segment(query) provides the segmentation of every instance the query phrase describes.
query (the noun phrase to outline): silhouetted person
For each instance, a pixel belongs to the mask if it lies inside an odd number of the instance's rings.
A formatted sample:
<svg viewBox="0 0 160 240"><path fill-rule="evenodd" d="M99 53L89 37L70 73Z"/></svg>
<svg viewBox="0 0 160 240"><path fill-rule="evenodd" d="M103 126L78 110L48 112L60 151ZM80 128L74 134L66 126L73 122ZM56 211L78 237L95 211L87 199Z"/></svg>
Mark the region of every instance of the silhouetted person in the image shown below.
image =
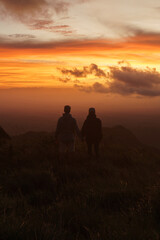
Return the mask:
<svg viewBox="0 0 160 240"><path fill-rule="evenodd" d="M80 132L76 122L75 117L74 119L70 113L71 108L69 105L65 105L67 106L64 106L64 113L62 117L60 117L58 121L56 130L55 135L56 140L58 140L59 144L59 149L60 157L64 157L64 156L66 153L71 154L75 151L75 139L76 135L80 136Z"/></svg>
<svg viewBox="0 0 160 240"><path fill-rule="evenodd" d="M86 138L85 139L87 144L88 152L88 153L91 158L92 154L92 148L94 145L94 149L96 157L97 159L99 156L99 145L102 138L102 126L101 121L100 119L96 117L95 110L94 108L89 108L89 113L82 127L81 134L82 132L82 139Z"/></svg>

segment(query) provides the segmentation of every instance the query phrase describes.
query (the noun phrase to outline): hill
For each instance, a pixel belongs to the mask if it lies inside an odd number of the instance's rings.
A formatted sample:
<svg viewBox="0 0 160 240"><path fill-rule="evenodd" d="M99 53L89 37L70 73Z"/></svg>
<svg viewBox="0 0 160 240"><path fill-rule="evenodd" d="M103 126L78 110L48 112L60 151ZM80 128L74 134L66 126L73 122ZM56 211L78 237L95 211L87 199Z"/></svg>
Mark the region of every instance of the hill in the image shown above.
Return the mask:
<svg viewBox="0 0 160 240"><path fill-rule="evenodd" d="M103 138L102 143L103 147L112 148L117 148L115 149L123 148L127 149L140 150L145 148L145 145L140 142L135 136L132 132L122 126L116 126L112 128L103 128ZM31 131L33 132L29 132L15 136L13 137L13 141L12 141L15 148L19 148L28 149L30 148L35 151L37 149L38 153L40 151L39 150L52 145L54 148L54 133L40 132L35 132ZM79 145L82 145L78 139L77 138L78 147L79 149Z"/></svg>
<svg viewBox="0 0 160 240"><path fill-rule="evenodd" d="M0 125L0 141L10 140L10 137Z"/></svg>
<svg viewBox="0 0 160 240"><path fill-rule="evenodd" d="M37 239L48 240L126 240L130 239L133 240L155 240L159 239L160 233L160 203L159 181L160 169L160 151L154 148L146 146L142 143L127 129L121 126L117 126L113 128L105 128L103 131L104 137L101 147L101 157L97 160L94 158L88 159L86 152L86 148L84 143L77 141L77 148L75 156L69 159L64 159L60 161L57 156L57 150L54 142L52 133L40 132L30 132L12 137L12 142L13 150L12 155L0 161L0 238L2 240L18 239L16 240L31 240Z"/></svg>
<svg viewBox="0 0 160 240"><path fill-rule="evenodd" d="M3 158L8 158L10 153L10 147L11 139L10 137L1 126L0 129L0 160L5 159Z"/></svg>
<svg viewBox="0 0 160 240"><path fill-rule="evenodd" d="M110 128L105 128L103 129L104 135L104 139L103 137L104 142L108 145L120 145L126 147L138 147L142 146L142 144L131 131L120 125Z"/></svg>

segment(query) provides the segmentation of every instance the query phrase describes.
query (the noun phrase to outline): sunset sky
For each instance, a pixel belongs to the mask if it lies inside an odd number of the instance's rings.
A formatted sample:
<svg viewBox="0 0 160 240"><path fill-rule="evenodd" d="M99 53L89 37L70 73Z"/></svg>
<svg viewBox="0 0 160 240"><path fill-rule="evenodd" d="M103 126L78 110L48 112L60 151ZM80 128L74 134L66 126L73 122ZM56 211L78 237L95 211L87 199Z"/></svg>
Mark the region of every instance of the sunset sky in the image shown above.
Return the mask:
<svg viewBox="0 0 160 240"><path fill-rule="evenodd" d="M34 100L34 93L30 89L45 89L43 88L62 89L68 91L68 96L74 95L69 99L71 104L76 102L80 105L81 101L89 102L93 101L93 105L100 101L101 109L104 102L110 102L110 108L116 108L116 106L124 108L130 103L134 107L142 108L146 102L150 109L159 109L160 83L160 2L157 0L88 0L16 0L0 0L0 91L8 89L15 89L19 88L20 93L24 88L28 90L27 100L31 105L29 98ZM12 105L16 97L8 92L4 92L7 94L0 94L1 106L7 107ZM5 99L12 102L7 105ZM62 105L66 102L59 100Z"/></svg>

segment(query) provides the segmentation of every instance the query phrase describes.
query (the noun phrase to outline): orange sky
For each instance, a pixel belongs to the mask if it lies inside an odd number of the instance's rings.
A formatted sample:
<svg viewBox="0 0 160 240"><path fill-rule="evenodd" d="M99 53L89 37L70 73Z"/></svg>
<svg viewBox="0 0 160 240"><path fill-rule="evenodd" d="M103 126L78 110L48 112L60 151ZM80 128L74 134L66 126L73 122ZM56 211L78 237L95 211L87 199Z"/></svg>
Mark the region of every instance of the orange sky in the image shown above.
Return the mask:
<svg viewBox="0 0 160 240"><path fill-rule="evenodd" d="M108 0L106 5L106 0L54 0L32 0L28 1L24 0L0 0L0 97L1 101L0 106L0 111L21 112L25 110L27 113L42 110L43 114L48 109L56 109L58 105L61 110L65 104L70 104L76 108L87 109L90 105L94 106L102 112L108 111L149 112L158 112L160 99L160 35L159 26L160 22L159 7L159 0L136 0L132 1L124 0ZM49 89L54 91L49 94ZM13 88L13 92L9 90Z"/></svg>
<svg viewBox="0 0 160 240"><path fill-rule="evenodd" d="M64 83L58 79L66 77L61 73L60 69L72 69L76 68L81 69L85 66L88 66L93 63L107 72L110 71L106 68L109 66L118 66L118 61L126 61L134 68L143 69L147 67L156 68L159 72L160 57L159 59L160 51L160 45L159 47L160 36L155 34L139 34L139 35L124 39L114 40L79 40L59 42L46 42L39 45L38 43L30 42L26 46L24 43L12 42L13 43L0 44L0 50L1 54L0 61L0 88L25 87L70 87L74 85L73 82ZM79 81L83 83L87 81L90 84L97 80L91 75L87 78L79 78ZM107 79L101 79L101 82L105 81Z"/></svg>

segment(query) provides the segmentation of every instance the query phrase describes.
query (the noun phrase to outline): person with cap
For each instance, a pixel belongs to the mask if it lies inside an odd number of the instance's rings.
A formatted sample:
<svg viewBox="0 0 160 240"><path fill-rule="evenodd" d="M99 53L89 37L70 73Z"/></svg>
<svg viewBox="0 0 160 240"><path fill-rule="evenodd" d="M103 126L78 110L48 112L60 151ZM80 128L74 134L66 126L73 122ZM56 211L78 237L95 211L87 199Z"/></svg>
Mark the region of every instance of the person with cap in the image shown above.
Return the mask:
<svg viewBox="0 0 160 240"><path fill-rule="evenodd" d="M101 121L100 119L96 117L95 110L95 108L89 108L89 113L82 127L81 133L82 135L82 140L86 139L85 140L87 144L88 151L89 157L92 157L92 148L94 145L94 149L96 157L97 158L99 158L99 145L102 138L102 126Z"/></svg>
<svg viewBox="0 0 160 240"><path fill-rule="evenodd" d="M65 153L71 154L72 153L75 151L75 138L77 134L80 138L80 132L76 122L75 117L74 119L70 113L71 109L72 108L68 105L67 105L65 106L64 107L64 112L63 116L59 118L57 125L55 134L55 138L58 142L59 146L59 152L61 157L65 155Z"/></svg>

